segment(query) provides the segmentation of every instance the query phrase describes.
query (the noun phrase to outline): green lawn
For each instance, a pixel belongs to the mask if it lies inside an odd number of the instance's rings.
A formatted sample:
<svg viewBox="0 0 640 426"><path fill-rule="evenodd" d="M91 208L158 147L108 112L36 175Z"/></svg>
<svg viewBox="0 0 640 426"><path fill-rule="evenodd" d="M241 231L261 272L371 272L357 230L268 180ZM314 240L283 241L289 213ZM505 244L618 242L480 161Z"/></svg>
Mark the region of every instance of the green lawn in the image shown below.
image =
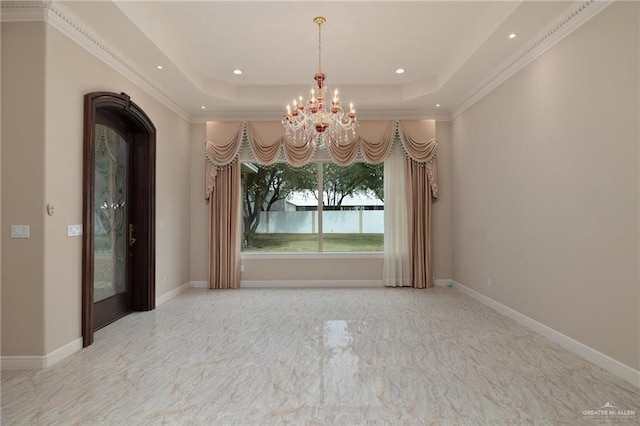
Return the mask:
<svg viewBox="0 0 640 426"><path fill-rule="evenodd" d="M252 246L242 249L246 252L318 252L318 234L294 234L274 233L272 234L256 234ZM323 239L323 252L379 252L383 251L384 234L357 234L324 234Z"/></svg>

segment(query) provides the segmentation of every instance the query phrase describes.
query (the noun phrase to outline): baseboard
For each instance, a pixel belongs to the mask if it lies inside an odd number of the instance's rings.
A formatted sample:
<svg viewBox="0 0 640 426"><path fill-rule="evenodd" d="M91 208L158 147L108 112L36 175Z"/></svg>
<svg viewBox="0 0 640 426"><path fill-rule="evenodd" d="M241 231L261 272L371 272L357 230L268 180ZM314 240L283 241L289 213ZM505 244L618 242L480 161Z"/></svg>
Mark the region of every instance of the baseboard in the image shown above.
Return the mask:
<svg viewBox="0 0 640 426"><path fill-rule="evenodd" d="M458 282L451 280L446 280L451 282L455 288L467 295L492 308L498 312L514 320L524 326L549 339L586 360L596 365L621 378L636 387L640 388L640 371L634 369L586 345L508 307Z"/></svg>
<svg viewBox="0 0 640 426"><path fill-rule="evenodd" d="M384 287L383 281L379 280L293 280L241 280L240 284L240 288L373 288ZM192 288L209 288L208 281L191 281L189 287Z"/></svg>
<svg viewBox="0 0 640 426"><path fill-rule="evenodd" d="M189 287L192 288L209 288L208 282L206 281L192 281L189 283Z"/></svg>
<svg viewBox="0 0 640 426"><path fill-rule="evenodd" d="M44 368L49 367L65 358L70 355L82 349L83 347L83 338L79 338L75 340L52 352L45 357L45 363Z"/></svg>
<svg viewBox="0 0 640 426"><path fill-rule="evenodd" d="M51 366L81 349L82 349L82 338L79 338L59 348L44 356L4 356L0 357L1 370L40 370Z"/></svg>
<svg viewBox="0 0 640 426"><path fill-rule="evenodd" d="M163 304L176 297L180 294L186 290L191 287L191 282L188 282L156 298L155 305L157 307Z"/></svg>
<svg viewBox="0 0 640 426"><path fill-rule="evenodd" d="M82 349L82 338L79 338L60 348L59 348L48 354L43 356L4 356L0 357L0 368L3 370L37 370L46 368L51 366L79 350ZM156 307L161 305L176 297L190 287L192 283L188 282L164 294L156 299Z"/></svg>
<svg viewBox="0 0 640 426"><path fill-rule="evenodd" d="M240 288L379 288L384 287L383 280L279 280L257 281L250 281L246 280L240 282Z"/></svg>
<svg viewBox="0 0 640 426"><path fill-rule="evenodd" d="M434 286L439 287L451 287L453 282L449 279L435 279L434 282Z"/></svg>
<svg viewBox="0 0 640 426"><path fill-rule="evenodd" d="M319 280L267 280L263 281L257 280L241 280L240 288L374 288L385 287L382 280L333 280L329 281ZM433 284L438 287L447 287L452 286L452 280L448 279L436 279ZM208 283L205 281L192 281L189 288L208 288Z"/></svg>

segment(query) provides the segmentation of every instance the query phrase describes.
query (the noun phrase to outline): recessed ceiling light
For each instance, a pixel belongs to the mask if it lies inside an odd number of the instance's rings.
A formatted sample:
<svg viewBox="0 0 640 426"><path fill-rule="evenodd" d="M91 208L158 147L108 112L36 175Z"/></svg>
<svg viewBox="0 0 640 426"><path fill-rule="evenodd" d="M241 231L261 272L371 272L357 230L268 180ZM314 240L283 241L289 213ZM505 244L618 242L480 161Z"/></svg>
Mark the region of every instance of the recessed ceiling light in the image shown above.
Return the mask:
<svg viewBox="0 0 640 426"><path fill-rule="evenodd" d="M206 109L206 106L201 106L201 109Z"/></svg>
<svg viewBox="0 0 640 426"><path fill-rule="evenodd" d="M236 75L241 75L243 73L242 70L238 69L236 69L232 72Z"/></svg>
<svg viewBox="0 0 640 426"><path fill-rule="evenodd" d="M515 33L510 33L508 36L509 39L513 39L517 37L517 34Z"/></svg>
<svg viewBox="0 0 640 426"><path fill-rule="evenodd" d="M156 69L161 70L163 69L163 66L161 65L156 65Z"/></svg>
<svg viewBox="0 0 640 426"><path fill-rule="evenodd" d="M436 105L435 103L435 107L440 107L441 106L438 102Z"/></svg>
<svg viewBox="0 0 640 426"><path fill-rule="evenodd" d="M395 73L398 74L403 74L405 71L405 69L401 68L399 68L395 70Z"/></svg>

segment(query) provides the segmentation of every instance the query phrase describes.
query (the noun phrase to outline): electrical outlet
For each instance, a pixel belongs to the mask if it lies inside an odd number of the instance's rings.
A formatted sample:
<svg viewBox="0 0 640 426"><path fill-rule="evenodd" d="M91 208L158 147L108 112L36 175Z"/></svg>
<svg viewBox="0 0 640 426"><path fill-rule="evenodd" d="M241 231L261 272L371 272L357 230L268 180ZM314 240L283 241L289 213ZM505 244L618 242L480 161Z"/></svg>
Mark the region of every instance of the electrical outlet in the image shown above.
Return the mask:
<svg viewBox="0 0 640 426"><path fill-rule="evenodd" d="M240 266L240 271L241 273L245 272L245 266L243 265Z"/></svg>

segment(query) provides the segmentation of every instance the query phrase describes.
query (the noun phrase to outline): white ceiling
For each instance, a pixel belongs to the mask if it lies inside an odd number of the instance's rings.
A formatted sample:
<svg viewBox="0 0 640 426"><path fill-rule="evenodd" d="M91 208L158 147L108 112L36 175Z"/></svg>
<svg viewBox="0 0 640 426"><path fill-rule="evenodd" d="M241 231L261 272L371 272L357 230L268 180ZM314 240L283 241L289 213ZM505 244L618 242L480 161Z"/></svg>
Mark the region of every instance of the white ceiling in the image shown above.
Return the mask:
<svg viewBox="0 0 640 426"><path fill-rule="evenodd" d="M330 88L339 88L343 102L353 101L362 119L388 116L414 118L448 114L467 100L515 57L538 40L555 20L576 3L565 1L305 1L146 1L66 1L62 4L116 49L157 89L169 98L194 119L280 118L286 104L297 95L308 95L318 63L318 32L313 17L326 16L327 22L322 28L322 64ZM239 77L231 73L237 67L244 72ZM519 35L514 40L507 37L512 31ZM398 67L407 71L400 75L395 73Z"/></svg>

